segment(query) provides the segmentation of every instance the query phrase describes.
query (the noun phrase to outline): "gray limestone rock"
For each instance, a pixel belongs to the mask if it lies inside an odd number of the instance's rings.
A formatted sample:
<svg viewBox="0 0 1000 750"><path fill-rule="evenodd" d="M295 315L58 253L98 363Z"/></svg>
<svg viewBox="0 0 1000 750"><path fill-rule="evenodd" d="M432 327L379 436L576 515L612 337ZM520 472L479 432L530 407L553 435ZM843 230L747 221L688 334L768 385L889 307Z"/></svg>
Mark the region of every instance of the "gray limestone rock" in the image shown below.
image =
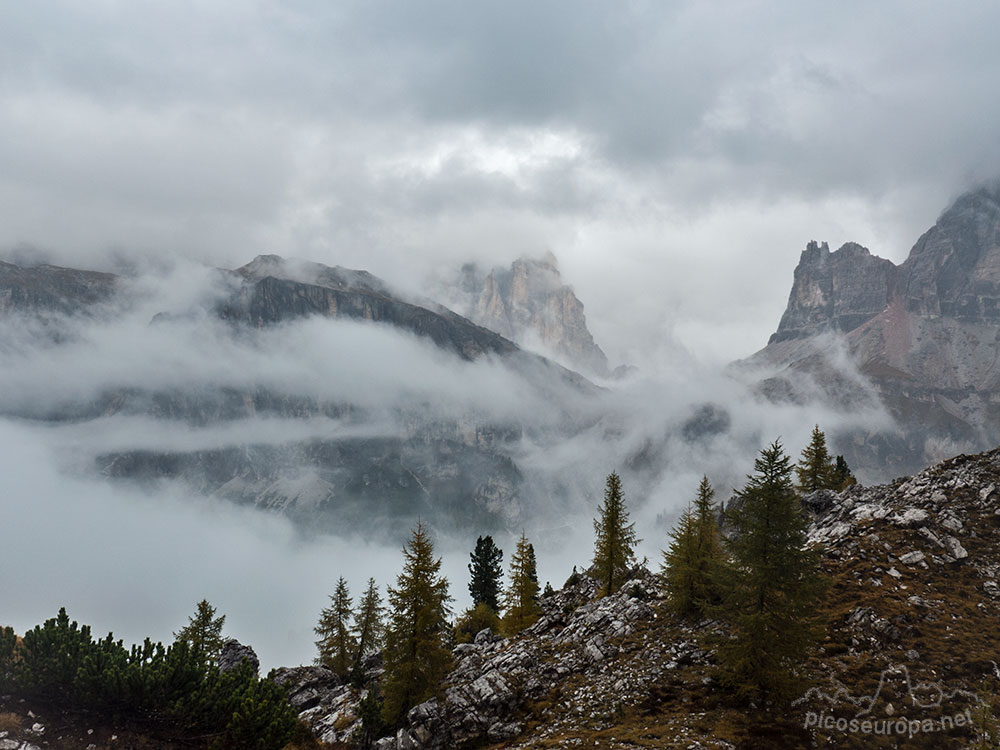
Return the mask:
<svg viewBox="0 0 1000 750"><path fill-rule="evenodd" d="M253 648L247 645L244 645L235 639L229 639L223 646L217 661L220 672L226 672L239 667L244 661L249 662L252 666L254 674L258 674L259 668L259 660Z"/></svg>
<svg viewBox="0 0 1000 750"><path fill-rule="evenodd" d="M961 196L917 242L900 271L900 292L908 310L925 317L949 317L968 322L1000 322L1000 195L1000 180Z"/></svg>
<svg viewBox="0 0 1000 750"><path fill-rule="evenodd" d="M794 281L787 308L769 343L810 336L827 330L850 331L885 310L894 290L897 270L892 262L872 255L867 249L855 243L847 243L831 254L827 243L810 242L802 254L794 275Z"/></svg>
<svg viewBox="0 0 1000 750"><path fill-rule="evenodd" d="M540 259L518 258L507 268L496 267L486 275L473 265L464 266L460 285L468 306L465 312L473 321L509 339L529 348L540 345L568 365L586 373L606 377L611 374L607 357L594 340L587 326L583 305L570 287L562 282L555 257L550 253Z"/></svg>
<svg viewBox="0 0 1000 750"><path fill-rule="evenodd" d="M112 274L64 268L50 265L24 267L0 261L0 314L16 312L23 313L46 313L77 314L98 303L109 300L119 288L118 277Z"/></svg>
<svg viewBox="0 0 1000 750"><path fill-rule="evenodd" d="M988 449L1000 443L1000 371L995 354L1000 335L1000 180L961 196L914 245L907 260L899 267L851 243L831 253L826 245L810 243L799 262L785 312L767 347L739 365L759 374L758 391L769 400L800 402L818 397L839 410L851 410L861 415L881 410L892 417L894 429L874 429L863 419L830 438L833 451L843 454L861 481L880 481L916 470L950 455Z"/></svg>

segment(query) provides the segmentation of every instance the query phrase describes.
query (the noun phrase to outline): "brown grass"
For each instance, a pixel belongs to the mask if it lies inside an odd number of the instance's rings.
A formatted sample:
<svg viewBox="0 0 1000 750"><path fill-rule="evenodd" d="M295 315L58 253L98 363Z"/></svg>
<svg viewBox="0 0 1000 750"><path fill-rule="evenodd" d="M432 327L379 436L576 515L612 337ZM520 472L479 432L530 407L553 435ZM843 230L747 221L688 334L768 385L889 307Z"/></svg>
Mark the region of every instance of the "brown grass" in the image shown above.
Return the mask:
<svg viewBox="0 0 1000 750"><path fill-rule="evenodd" d="M957 563L932 562L930 558L943 552L914 529L901 529L885 521L870 521L850 536L858 545L824 561L832 585L819 608L826 625L826 638L804 667L803 686L827 684L832 673L856 696L872 694L882 670L893 664L906 664L916 681L940 682L950 690L961 688L985 696L991 705L979 711L977 723L1000 728L1000 684L983 685L983 675L993 674L993 662L1000 662L1000 604L985 597L977 564L1000 559L1000 522L992 513L961 512L966 529L957 535L970 557ZM972 732L961 730L916 736L899 745L899 738L812 734L803 729L804 705L767 716L739 705L713 682L703 683L711 668L691 664L670 671L638 704L624 707L624 713L612 706L595 723L585 719L545 739L538 738L547 721L543 713L556 707L562 696L572 693L580 678L571 678L528 710L522 740L528 747L551 748L573 745L608 748L682 748L696 745L711 748L727 742L738 748L879 748L904 747L941 749L968 747ZM877 645L851 643L857 632L845 624L849 614L857 607L869 607L900 630L898 641L880 637ZM641 645L643 635L652 634L664 642L692 636L674 616L662 609L659 617L625 639L624 649ZM917 548L928 557L928 569L900 564L895 558ZM974 503L976 488L959 488L948 499L959 507ZM929 607L915 606L908 599L915 595L936 605ZM897 581L885 572L894 565L904 576ZM920 654L916 662L905 655L912 649ZM961 463L961 456L942 468ZM872 585L872 579L881 579L882 586Z"/></svg>
<svg viewBox="0 0 1000 750"><path fill-rule="evenodd" d="M21 728L21 721L18 715L8 712L4 713L0 713L0 732L12 732Z"/></svg>

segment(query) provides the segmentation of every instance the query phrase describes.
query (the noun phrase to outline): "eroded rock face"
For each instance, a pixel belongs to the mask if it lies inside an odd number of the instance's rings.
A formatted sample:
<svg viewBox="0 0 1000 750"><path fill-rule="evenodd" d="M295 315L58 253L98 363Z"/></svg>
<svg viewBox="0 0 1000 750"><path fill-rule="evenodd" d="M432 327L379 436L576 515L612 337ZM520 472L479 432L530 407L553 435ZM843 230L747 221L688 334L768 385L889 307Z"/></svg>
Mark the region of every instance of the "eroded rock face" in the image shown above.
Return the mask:
<svg viewBox="0 0 1000 750"><path fill-rule="evenodd" d="M1000 181L961 196L914 245L906 262L898 267L851 243L831 254L826 245L811 243L801 257L787 308L767 347L746 362L765 369L758 390L770 400L804 402L821 397L829 407L858 414L860 423L871 423L865 416L881 411L887 426L876 431L864 425L833 437L835 451L843 453L866 481L880 481L914 471L953 454L987 449L1000 442L1000 361L996 356L1000 333L1000 188Z"/></svg>
<svg viewBox="0 0 1000 750"><path fill-rule="evenodd" d="M990 519L999 513L997 504L1000 497L1000 448L975 456L962 455L891 484L866 487L855 485L840 493L823 490L803 497L803 505L815 515L809 529L809 538L826 546L833 555L852 554L859 548L858 540L866 535L884 538L893 528L906 530L913 541L901 547L891 547L882 542L886 560L890 565L887 575L897 578L909 568L963 564L971 555L962 540L976 539L976 534L968 527L970 520ZM983 565L984 575L992 579L996 576L986 568L991 560L976 560L976 565Z"/></svg>
<svg viewBox="0 0 1000 750"><path fill-rule="evenodd" d="M907 310L922 316L954 318L963 322L1000 322L1000 181L961 196L918 241L901 269L900 291Z"/></svg>
<svg viewBox="0 0 1000 750"><path fill-rule="evenodd" d="M880 313L886 308L894 291L898 269L892 262L872 255L867 249L855 243L847 243L831 254L827 243L810 242L802 254L794 275L794 281L787 308L776 331L771 337L769 343L814 335L828 330L851 331Z"/></svg>
<svg viewBox="0 0 1000 750"><path fill-rule="evenodd" d="M358 704L367 695L367 689L357 689L324 666L300 666L274 670L270 678L287 689L290 701L299 713L299 718L307 724L317 738L326 743L349 742L356 731L360 729L360 719L358 713ZM379 679L383 671L380 655L372 655L363 660L364 684L371 684Z"/></svg>
<svg viewBox="0 0 1000 750"><path fill-rule="evenodd" d="M527 347L539 344L562 359L565 363L586 373L606 376L610 374L607 357L594 340L587 326L583 305L569 286L563 284L555 257L550 253L540 260L519 258L508 268L495 268L485 275L472 265L464 267L461 287L469 302L467 313L475 322Z"/></svg>

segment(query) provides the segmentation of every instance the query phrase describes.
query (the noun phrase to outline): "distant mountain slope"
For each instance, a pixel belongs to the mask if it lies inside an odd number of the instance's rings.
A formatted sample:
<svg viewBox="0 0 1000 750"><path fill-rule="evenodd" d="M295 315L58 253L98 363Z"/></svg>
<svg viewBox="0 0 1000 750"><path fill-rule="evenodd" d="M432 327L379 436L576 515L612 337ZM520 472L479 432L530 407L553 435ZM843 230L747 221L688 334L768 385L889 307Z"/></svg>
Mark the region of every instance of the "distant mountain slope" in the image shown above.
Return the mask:
<svg viewBox="0 0 1000 750"><path fill-rule="evenodd" d="M219 313L224 318L260 326L315 314L336 318L350 318L386 323L431 339L437 345L469 360L486 353L512 355L519 348L507 339L444 308L429 309L403 300L394 295L382 281L367 272L281 259L273 256L260 256L234 273L246 281L234 295L220 306Z"/></svg>
<svg viewBox="0 0 1000 750"><path fill-rule="evenodd" d="M810 243L800 258L786 310L767 347L742 364L770 372L761 389L772 398L796 398L806 381L825 390L828 402L835 407L850 399L864 399L864 389L844 371L847 364L873 385L878 398L900 425L898 434L847 435L841 447L870 469L886 464L897 473L915 470L936 459L965 450L985 449L1000 441L1000 181L962 195L915 244L907 260L899 267L850 242L831 254L827 246Z"/></svg>
<svg viewBox="0 0 1000 750"><path fill-rule="evenodd" d="M91 305L108 300L117 289L117 277L111 274L44 265L27 268L0 261L0 313L21 312L74 314Z"/></svg>
<svg viewBox="0 0 1000 750"><path fill-rule="evenodd" d="M241 437L209 438L189 447L183 441L165 440L162 445L98 450L93 463L100 474L114 480L157 484L178 479L197 492L284 513L314 529L365 528L384 533L403 533L411 519L482 530L516 524L524 511L556 507L577 493L543 468L523 469L527 444L534 450L587 429L595 418L584 416L577 406L601 392L582 376L531 352L439 305L404 299L378 278L364 272L271 256L261 256L235 271L220 271L202 310L171 309L136 324L173 346L186 346L218 336L230 347L273 348L277 337L322 317L372 327L370 335L359 331L351 339L363 350L368 339L391 359L391 348L404 347L392 372L371 373L400 394L392 402L359 404L350 397L325 398L243 372L240 387L224 380L191 381L180 371L168 387L116 377L95 395L6 403L6 414L60 425L98 420L154 420L154 433L172 423L203 431L260 419L299 423L292 436L277 439L265 424ZM13 289L0 313L69 315L129 289L130 280L111 275L44 266L26 269L6 264L0 268L0 281ZM438 370L474 374L499 392L470 392L460 402L443 386L428 397L424 386L413 390L409 368L425 367L407 356L445 362ZM108 305L102 317L76 327L83 343L102 326L115 326L115 316L133 315L136 307ZM96 337L121 352L112 335L104 332ZM341 357L354 360L364 352L344 350ZM328 392L337 393L336 373L314 375L335 379ZM118 302L135 302L125 292ZM496 410L492 402L514 404Z"/></svg>

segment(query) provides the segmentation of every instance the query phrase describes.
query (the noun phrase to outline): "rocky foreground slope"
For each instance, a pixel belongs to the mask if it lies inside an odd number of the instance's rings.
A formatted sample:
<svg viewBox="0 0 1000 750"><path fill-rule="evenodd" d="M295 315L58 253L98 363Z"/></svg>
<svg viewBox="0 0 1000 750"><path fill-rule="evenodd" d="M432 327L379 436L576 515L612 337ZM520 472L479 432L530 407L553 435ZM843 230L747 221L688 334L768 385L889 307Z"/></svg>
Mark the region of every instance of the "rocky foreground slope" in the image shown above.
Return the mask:
<svg viewBox="0 0 1000 750"><path fill-rule="evenodd" d="M377 743L381 750L476 747L548 748L553 747L650 748L970 747L989 720L1000 672L1000 449L974 456L960 456L888 485L815 493L803 499L811 517L810 538L825 549L824 566L833 583L821 610L827 621L826 637L802 673L802 697L779 713L767 715L734 703L714 680L712 652L701 645L699 635L718 626L713 623L680 621L667 610L660 580L644 568L616 595L594 601L595 584L586 575L575 576L559 591L543 600L544 617L515 639L502 639L483 631L473 643L455 648L457 662L440 697L411 709L404 728ZM358 693L320 666L283 669L277 675L319 738L333 746L348 742L357 722ZM372 677L379 672L377 661L369 665Z"/></svg>

